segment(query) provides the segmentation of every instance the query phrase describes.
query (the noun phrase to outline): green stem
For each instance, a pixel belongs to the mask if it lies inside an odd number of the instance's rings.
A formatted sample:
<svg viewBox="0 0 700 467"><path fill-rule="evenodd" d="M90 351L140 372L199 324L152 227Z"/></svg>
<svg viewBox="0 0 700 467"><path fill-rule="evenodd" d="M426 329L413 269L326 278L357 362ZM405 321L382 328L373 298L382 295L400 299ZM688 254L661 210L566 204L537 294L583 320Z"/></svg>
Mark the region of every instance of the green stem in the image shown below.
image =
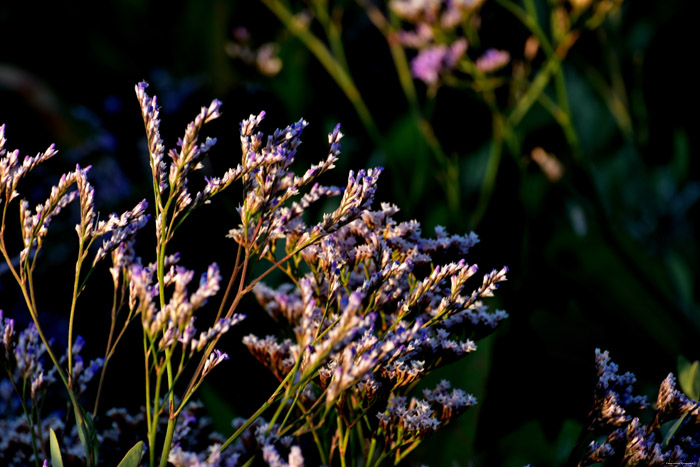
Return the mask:
<svg viewBox="0 0 700 467"><path fill-rule="evenodd" d="M484 175L479 200L476 208L471 218L472 229L479 224L485 213L493 192L502 154L504 126L505 124L502 117L498 114L494 114L492 118L493 137L487 165Z"/></svg>
<svg viewBox="0 0 700 467"><path fill-rule="evenodd" d="M536 17L531 16L521 7L509 0L497 0L495 1L512 13L517 19L523 23L537 39L546 55L549 56L553 55L555 52L547 36L537 22Z"/></svg>
<svg viewBox="0 0 700 467"><path fill-rule="evenodd" d="M296 405L301 394L301 391L296 391L295 397L286 414L280 425L280 430L285 426L295 406Z"/></svg>
<svg viewBox="0 0 700 467"><path fill-rule="evenodd" d="M73 324L75 321L75 308L78 302L78 287L80 283L80 270L83 264L83 237L81 236L78 245L78 259L75 263L75 278L73 281L73 295L70 306L70 315L68 319L68 380L72 385L73 375Z"/></svg>
<svg viewBox="0 0 700 467"><path fill-rule="evenodd" d="M24 398L24 394L25 390L20 392L17 386L12 373L5 364L5 369L8 375L10 381L15 391L18 396L25 418L29 426L31 437L33 451L35 458L35 463L37 467L39 467L39 458L40 460L39 451L37 445L36 435L33 421L27 409ZM26 386L26 378L24 383Z"/></svg>
<svg viewBox="0 0 700 467"><path fill-rule="evenodd" d="M153 411L151 419L151 424L149 428L150 463L151 467L155 466L155 455L156 437L158 429L158 423L160 416L160 390L162 378L162 369L156 369L156 382L154 394Z"/></svg>
<svg viewBox="0 0 700 467"><path fill-rule="evenodd" d="M421 440L419 439L415 441L408 447L408 448L401 453L397 453L396 459L395 460L394 465L397 465L409 454L420 444Z"/></svg>
<svg viewBox="0 0 700 467"><path fill-rule="evenodd" d="M256 420L273 404L279 396L286 382L286 379L265 403L261 405L255 413L249 417L247 421L240 427L221 445L220 450L222 452L234 441Z"/></svg>
<svg viewBox="0 0 700 467"><path fill-rule="evenodd" d="M550 58L538 73L530 84L526 93L519 99L518 103L508 116L508 122L513 126L517 126L543 92L559 66L559 62L557 58Z"/></svg>
<svg viewBox="0 0 700 467"><path fill-rule="evenodd" d="M366 460L366 465L372 465L372 460L376 451L377 441L375 437L372 437L372 438Z"/></svg>
<svg viewBox="0 0 700 467"><path fill-rule="evenodd" d="M536 6L533 0L523 0L524 5L527 12L530 17L535 24L538 24L538 16Z"/></svg>
<svg viewBox="0 0 700 467"><path fill-rule="evenodd" d="M386 39L396 69L400 84L409 104L412 118L436 160L445 174L446 182L444 189L448 199L448 206L453 213L459 212L460 193L458 179L458 172L456 164L447 156L434 132L433 128L428 119L426 119L421 111L408 61L403 47L398 39L398 35L395 29L375 5L366 0L357 0L367 13L369 18Z"/></svg>
<svg viewBox="0 0 700 467"><path fill-rule="evenodd" d="M289 9L278 0L261 0L267 7L284 25L294 35L309 49L338 85L352 104L370 136L378 146L383 146L383 140L371 114L353 81L349 73L320 40L302 23L296 19Z"/></svg>
<svg viewBox="0 0 700 467"><path fill-rule="evenodd" d="M167 429L164 443L164 447L162 453L160 463L160 467L166 467L168 460L170 448L172 441L177 419L177 415L173 416L175 417L170 417L168 421ZM173 408L171 404L171 412Z"/></svg>
<svg viewBox="0 0 700 467"><path fill-rule="evenodd" d="M316 17L323 27L329 42L333 55L345 70L349 69L343 46L341 33L334 20L327 10L328 2L322 0L322 1L315 0L310 3Z"/></svg>
<svg viewBox="0 0 700 467"><path fill-rule="evenodd" d="M341 467L346 467L345 450L346 450L347 432L344 436L342 428L342 419L339 413L337 418L338 444L339 451L340 457Z"/></svg>
<svg viewBox="0 0 700 467"><path fill-rule="evenodd" d="M325 450L321 440L317 432L316 427L312 423L312 416L307 414L307 421L319 454L320 460L323 465L327 465L328 463Z"/></svg>
<svg viewBox="0 0 700 467"><path fill-rule="evenodd" d="M81 413L79 404L76 396L70 385L68 377L62 368L59 360L51 348L49 342L40 326L36 304L33 284L32 275L30 270L26 270L26 283L19 284L31 316L41 340L58 374L66 389L75 413L77 427L81 436L81 440L88 440L88 434L85 430L88 423ZM83 444L88 466L94 465L96 461L89 446Z"/></svg>
<svg viewBox="0 0 700 467"><path fill-rule="evenodd" d="M274 414L269 423L268 428L268 434L270 430L271 430L280 414L290 397L292 392L293 385L287 387L283 398L280 402L277 409ZM285 381L294 380L298 371L301 361L303 357L303 352L300 352L300 354L296 361L294 366L292 369L284 379ZM293 408L293 403L290 409ZM290 374L292 375L290 379Z"/></svg>
<svg viewBox="0 0 700 467"><path fill-rule="evenodd" d="M173 434L177 418L179 412L175 412L174 385L172 366L172 360L173 350L169 348L166 351L166 368L168 381L169 415L167 429L161 456L160 467L164 467L166 466L172 442Z"/></svg>
<svg viewBox="0 0 700 467"><path fill-rule="evenodd" d="M580 162L583 162L583 153L579 143L578 136L573 126L571 111L566 88L566 82L560 57L547 36L537 22L536 14L533 17L530 11L526 11L522 8L509 0L495 0L520 20L538 40L543 51L548 58L547 72L553 74L554 80L555 91L559 105L566 116L566 124L562 126L566 138L573 152L574 159ZM531 4L530 9L535 7Z"/></svg>

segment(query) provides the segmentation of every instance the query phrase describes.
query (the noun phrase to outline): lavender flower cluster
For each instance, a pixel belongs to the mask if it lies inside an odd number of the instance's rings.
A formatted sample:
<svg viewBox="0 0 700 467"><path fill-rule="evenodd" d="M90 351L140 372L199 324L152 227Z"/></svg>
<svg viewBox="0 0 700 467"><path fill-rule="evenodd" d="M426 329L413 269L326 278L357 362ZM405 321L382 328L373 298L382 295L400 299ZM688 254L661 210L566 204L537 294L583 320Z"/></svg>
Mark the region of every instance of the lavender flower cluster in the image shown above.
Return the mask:
<svg viewBox="0 0 700 467"><path fill-rule="evenodd" d="M28 465L33 457L32 446L47 446L50 428L60 433L65 427L63 420L63 410L58 410L47 403L49 393L57 378L57 368L45 362L46 348L40 338L36 326L32 323L18 333L13 319L3 317L3 313L0 309L0 333L2 337L0 344L0 360L7 376L0 380L0 451L4 460L11 465ZM79 335L71 349L75 360L73 375L77 395L84 393L88 384L103 365L104 360L100 358L85 363L80 354L85 342ZM78 438L78 433L75 429L65 433L67 455L78 456L82 455L82 447ZM61 363L66 363L67 355L61 357Z"/></svg>
<svg viewBox="0 0 700 467"><path fill-rule="evenodd" d="M485 0L458 1L454 0L392 0L388 6L401 20L410 25L410 28L399 32L399 39L405 47L417 49L418 53L411 63L411 69L414 77L421 80L429 86L435 86L447 75L457 69L483 75L494 72L506 66L510 60L509 52L488 47L472 62L466 54L469 40L459 33L460 26L475 33L480 25L479 12ZM463 63L458 67L461 59Z"/></svg>
<svg viewBox="0 0 700 467"><path fill-rule="evenodd" d="M477 401L460 390L448 392L449 383L445 381L433 391L426 391L423 401L413 400L407 408L405 394L421 378L440 366L451 363L477 349L474 341L489 335L508 314L502 311L489 312L482 299L491 295L506 276L507 268L486 274L475 290L465 293L466 282L479 269L463 260L440 265L435 262L454 255L463 256L479 241L476 235L448 235L441 226L436 229L436 239L424 238L417 221L397 223L392 217L399 211L395 205L382 204L380 210L365 210L358 218L327 235L320 244L308 247L299 254L298 261L304 261L309 271L298 281L272 288L259 282L253 290L258 300L273 319L288 327L294 338L281 339L248 335L243 339L250 352L282 382L290 373L297 375L287 384L303 402L301 411L334 407L351 419L361 413L375 413L368 436L386 441L385 452L397 452L442 427ZM294 244L310 229L299 223L288 235Z"/></svg>
<svg viewBox="0 0 700 467"><path fill-rule="evenodd" d="M514 64L514 76L524 80L524 72L536 55L540 46L547 48L546 52L549 56L556 51L557 59L563 58L580 35L580 28L597 28L606 17L618 9L622 1L592 0L575 0L552 3L552 44L539 44L545 38L537 28L537 12L533 3L525 9L508 0L501 0L496 2L514 14L533 35L524 43L524 52L504 50L492 47L484 47L480 44L479 31L482 25L480 12L486 0L391 0L388 8L406 25L406 29L398 31L398 39L403 46L418 51L410 64L413 76L432 88L446 81L454 82L455 76L469 77L476 83L475 90L482 92L492 88L496 83L487 83L486 79L512 62L512 56L524 55L527 66L519 61ZM471 59L467 53L469 45L481 50Z"/></svg>
<svg viewBox="0 0 700 467"><path fill-rule="evenodd" d="M418 221L394 221L399 209L390 203L372 207L382 167L350 173L345 188L321 185L317 181L338 159L342 134L338 125L328 136L329 154L299 175L292 168L306 123L303 119L266 137L257 129L266 114L252 115L240 124L242 162L219 177L206 178L202 191L190 193L190 181L217 140L199 137L204 125L220 116L220 102L214 101L188 125L178 147L167 152L161 138L158 99L147 94L145 82L135 86L147 135L153 186L156 249L153 263L137 256L137 233L151 219L145 199L129 211L99 220L86 167L63 175L46 200L32 209L26 200L19 201L22 249L13 259L5 239L7 207L18 196L17 185L27 172L56 153L54 147L19 164L19 151L5 152L4 126L0 128L2 219L0 250L23 295L32 323L17 334L14 320L0 315L1 357L8 378L0 382L3 414L0 447L9 464L60 462L62 457L94 466L116 444L122 451L141 438L124 458L125 465L137 465L145 451L150 465L171 463L177 466L232 465L260 456L269 465L329 464L364 459L369 463L399 462L425 438L477 403L475 398L445 381L409 400L411 391L425 375L476 350L476 342L493 332L508 314L489 310L485 302L506 278L507 268L490 272L469 288L478 268L463 258L479 240L475 234L450 235L437 226L434 238L424 238ZM247 335L242 342L280 381L279 387L249 419L234 421L234 433L228 438L212 433L192 397L210 372L230 357L215 347L228 330L245 319L237 310L243 296L251 291L286 337ZM200 331L194 326L199 310L221 290L222 270L213 262L193 287L195 272L180 265L180 255L169 248L177 230L193 210L203 206L237 180L243 185L238 225L227 233L238 245L237 257L214 323ZM52 219L74 200L79 201L78 247L66 353L58 358L55 345L42 326L33 277ZM99 401L108 365L130 323L139 323L143 336L146 405L135 415L121 409L99 410ZM85 365L80 354L85 340L73 334L79 299L97 265L109 256L114 296L105 356ZM71 404L64 409L47 403L49 386L61 379ZM337 208L313 222L307 217L310 206L332 196L339 198ZM97 372L100 376L92 415L83 408L87 384ZM261 281L276 269L286 274L292 282L272 287ZM262 274L251 278L252 265L260 262L269 264Z"/></svg>
<svg viewBox="0 0 700 467"><path fill-rule="evenodd" d="M618 366L610 360L609 354L596 349L597 382L592 406L580 441L588 437L595 437L587 446L578 465L584 466L602 462L626 466L640 465L659 466L674 464L697 464L700 459L700 432L696 429L700 419L700 403L689 398L677 388L675 375L669 374L661 384L653 413L649 422L645 424L635 414L650 407L646 397L633 395L633 385L637 378L631 373L619 374ZM666 429L662 437L661 426L672 421L677 422Z"/></svg>

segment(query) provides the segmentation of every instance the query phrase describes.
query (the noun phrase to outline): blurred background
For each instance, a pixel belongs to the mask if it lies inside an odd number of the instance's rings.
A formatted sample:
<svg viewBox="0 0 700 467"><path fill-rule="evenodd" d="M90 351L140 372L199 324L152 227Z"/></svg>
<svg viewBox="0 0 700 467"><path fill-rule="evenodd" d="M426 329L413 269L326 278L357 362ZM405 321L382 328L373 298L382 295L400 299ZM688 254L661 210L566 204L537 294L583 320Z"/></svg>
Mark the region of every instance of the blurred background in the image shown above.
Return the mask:
<svg viewBox="0 0 700 467"><path fill-rule="evenodd" d="M37 171L23 195L35 202L45 198L49 186L76 164L88 166L101 212L123 211L152 194L147 149L134 84L146 79L162 104L161 129L167 147L173 147L201 106L222 99L224 116L204 131L218 139L204 173L216 176L239 161L238 122L252 113L268 112L262 130L269 132L304 117L309 122L298 157L300 168L320 160L327 150L326 134L340 121L345 136L339 166L324 182L343 184L348 170L384 165L378 200L398 204L401 220L419 219L427 236L439 224L455 234L474 230L482 240L467 259L486 271L508 265L509 279L491 305L507 310L511 318L470 357L429 377L426 386L444 377L478 397L479 405L454 425L425 442L410 461L417 465L559 465L566 461L593 397L595 347L609 350L615 363L638 376L637 390L655 400L655 389L681 358L699 360L698 243L700 186L695 115L699 106L691 56L695 18L690 1L492 0L465 2L455 25L441 9L435 17L386 3L358 0L282 0L60 1L36 3L7 0L0 3L0 124L5 122L9 148L33 155L55 142L61 154ZM227 338L230 351L241 354L200 393L224 432L231 414L246 415L273 381L241 348L240 337L270 324L253 303L246 303L249 319ZM213 260L225 268L233 263L234 244L223 236L238 223L234 210L239 201L234 189L190 220L180 238L184 264L200 272ZM39 300L60 342L70 299L75 238L68 218L62 218L65 233L52 234L39 279L57 293ZM86 354L99 355L108 329L110 281L105 267L79 308L79 331L89 336ZM18 292L1 268L0 302L8 314ZM433 65L434 76L421 75L419 55L444 53ZM104 405L130 404L123 387L111 388ZM151 262L151 233L142 233L136 252ZM134 370L134 401L140 401L139 368ZM243 377L238 365L259 372L260 380ZM208 217L215 209L231 215Z"/></svg>

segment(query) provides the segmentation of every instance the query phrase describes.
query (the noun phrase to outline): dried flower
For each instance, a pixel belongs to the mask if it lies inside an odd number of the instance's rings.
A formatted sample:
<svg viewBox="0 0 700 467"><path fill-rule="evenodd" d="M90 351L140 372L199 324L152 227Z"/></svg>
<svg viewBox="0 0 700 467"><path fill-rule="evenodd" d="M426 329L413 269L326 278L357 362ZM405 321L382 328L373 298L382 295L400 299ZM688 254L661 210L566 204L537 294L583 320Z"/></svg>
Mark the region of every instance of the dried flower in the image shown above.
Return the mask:
<svg viewBox="0 0 700 467"><path fill-rule="evenodd" d="M619 376L617 365L612 362L607 351L603 352L596 348L596 362L598 378L595 393L593 407L589 414L587 425L582 434L590 433L607 436L603 442L597 440L591 441L583 456L579 465L584 466L615 457L621 465L665 465L669 463L694 462L700 455L700 444L691 437L687 437L685 429L692 424L697 423L698 411L698 403L691 400L675 389L675 378L671 373L661 384L655 412L649 425L642 424L640 418L632 415L629 410L648 408L645 397L632 395L632 385L635 381L634 374L628 373ZM662 443L657 437L656 428L667 421L679 418L686 413L695 420L681 422L666 435L666 439Z"/></svg>
<svg viewBox="0 0 700 467"><path fill-rule="evenodd" d="M475 63L476 68L484 73L489 73L505 67L510 60L510 53L506 51L491 48L486 50L483 55L478 58Z"/></svg>
<svg viewBox="0 0 700 467"><path fill-rule="evenodd" d="M4 351L4 358L8 362L10 358L10 354L14 351L14 344L15 346L14 337L15 337L14 320L9 318L3 318L3 312L0 308L0 335L2 335L2 343Z"/></svg>

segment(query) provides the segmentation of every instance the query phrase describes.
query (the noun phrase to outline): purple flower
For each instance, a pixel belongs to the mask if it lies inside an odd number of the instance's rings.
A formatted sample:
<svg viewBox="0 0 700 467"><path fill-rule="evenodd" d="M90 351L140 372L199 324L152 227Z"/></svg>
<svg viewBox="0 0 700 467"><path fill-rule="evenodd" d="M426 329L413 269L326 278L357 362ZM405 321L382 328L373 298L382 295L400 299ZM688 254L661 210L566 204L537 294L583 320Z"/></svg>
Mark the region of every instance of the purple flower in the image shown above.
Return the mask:
<svg viewBox="0 0 700 467"><path fill-rule="evenodd" d="M429 85L437 84L441 75L453 70L458 61L464 54L467 48L467 43L465 39L459 39L449 47L445 45L440 45L428 47L420 51L418 55L412 60L411 65L413 76Z"/></svg>

